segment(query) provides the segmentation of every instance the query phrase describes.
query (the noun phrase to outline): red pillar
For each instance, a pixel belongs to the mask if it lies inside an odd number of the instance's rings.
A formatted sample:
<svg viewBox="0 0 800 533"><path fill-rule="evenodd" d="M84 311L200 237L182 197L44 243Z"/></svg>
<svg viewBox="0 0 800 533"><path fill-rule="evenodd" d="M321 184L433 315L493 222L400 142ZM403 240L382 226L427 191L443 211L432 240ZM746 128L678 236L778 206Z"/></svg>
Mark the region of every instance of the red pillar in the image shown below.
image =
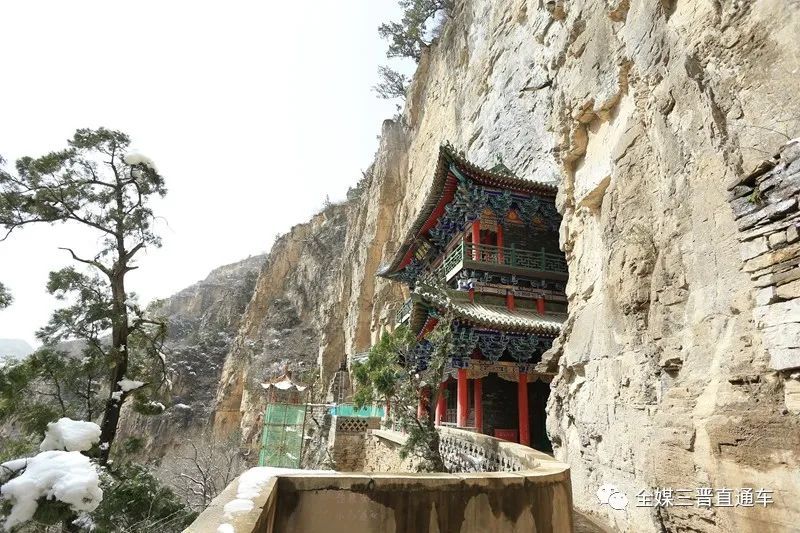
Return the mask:
<svg viewBox="0 0 800 533"><path fill-rule="evenodd" d="M445 396L446 386L446 382L439 383L439 392L436 409L435 418L435 423L437 426L441 424L442 420L445 418L446 408L446 401Z"/></svg>
<svg viewBox="0 0 800 533"><path fill-rule="evenodd" d="M497 236L498 258L498 264L504 264L504 251L503 253L504 239L503 227L500 222L498 218L497 229Z"/></svg>
<svg viewBox="0 0 800 533"><path fill-rule="evenodd" d="M472 228L473 260L479 260L480 229L480 220L476 219L472 224Z"/></svg>
<svg viewBox="0 0 800 533"><path fill-rule="evenodd" d="M543 315L546 313L545 308L545 300L543 296L540 296L537 300L537 311L538 313Z"/></svg>
<svg viewBox="0 0 800 533"><path fill-rule="evenodd" d="M527 376L526 372L519 372L518 391L518 401L519 423L519 443L528 446L530 445L528 409L528 397Z"/></svg>
<svg viewBox="0 0 800 533"><path fill-rule="evenodd" d="M457 376L457 427L467 427L468 413L469 406L468 406L467 373L467 369L459 368Z"/></svg>
<svg viewBox="0 0 800 533"><path fill-rule="evenodd" d="M482 379L479 378L474 380L473 386L475 422L475 426L478 432L481 433L483 428L483 423L482 419L483 415L482 404Z"/></svg>
<svg viewBox="0 0 800 533"><path fill-rule="evenodd" d="M512 290L507 290L506 299L506 305L509 310L514 311L515 309L515 299L514 294Z"/></svg>

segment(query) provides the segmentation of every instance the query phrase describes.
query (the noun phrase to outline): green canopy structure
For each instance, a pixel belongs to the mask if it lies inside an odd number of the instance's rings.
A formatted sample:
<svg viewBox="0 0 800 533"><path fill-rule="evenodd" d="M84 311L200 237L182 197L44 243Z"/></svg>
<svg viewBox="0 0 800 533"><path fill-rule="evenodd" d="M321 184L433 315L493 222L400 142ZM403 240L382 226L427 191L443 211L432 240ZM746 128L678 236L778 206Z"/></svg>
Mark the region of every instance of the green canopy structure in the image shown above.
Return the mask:
<svg viewBox="0 0 800 533"><path fill-rule="evenodd" d="M264 421L259 458L259 466L268 466L290 468L299 468L301 459L307 407L305 400L307 386L294 382L291 378L291 373L287 372L275 380L262 383L262 387L268 392L268 400L264 413Z"/></svg>

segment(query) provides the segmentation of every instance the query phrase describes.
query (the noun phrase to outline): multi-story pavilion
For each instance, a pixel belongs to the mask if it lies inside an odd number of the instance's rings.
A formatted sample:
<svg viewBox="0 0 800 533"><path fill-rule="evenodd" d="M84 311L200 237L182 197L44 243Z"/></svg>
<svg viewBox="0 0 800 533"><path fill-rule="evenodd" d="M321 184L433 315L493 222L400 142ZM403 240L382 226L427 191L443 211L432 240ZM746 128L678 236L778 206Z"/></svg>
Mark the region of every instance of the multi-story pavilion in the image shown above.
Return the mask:
<svg viewBox="0 0 800 533"><path fill-rule="evenodd" d="M447 304L454 317L455 350L448 364L448 380L441 384L436 413L437 424L456 425L542 449L551 449L545 428L545 407L552 375L534 371L534 367L559 333L566 315L567 264L557 242L561 218L554 206L556 187L516 177L501 163L488 171L472 164L448 145L441 148L433 182L423 207L391 262L380 270L379 275L408 284L412 296L397 313L397 324L406 324L420 337L432 329ZM430 281L446 285L448 303L440 289L430 290Z"/></svg>

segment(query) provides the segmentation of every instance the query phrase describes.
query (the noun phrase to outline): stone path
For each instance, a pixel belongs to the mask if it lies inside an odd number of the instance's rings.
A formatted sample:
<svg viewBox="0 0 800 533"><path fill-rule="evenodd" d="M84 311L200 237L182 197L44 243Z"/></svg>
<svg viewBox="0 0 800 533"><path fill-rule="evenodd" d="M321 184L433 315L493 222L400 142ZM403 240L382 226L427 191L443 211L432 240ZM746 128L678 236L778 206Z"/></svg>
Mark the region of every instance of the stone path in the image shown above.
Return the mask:
<svg viewBox="0 0 800 533"><path fill-rule="evenodd" d="M575 510L573 511L574 523L574 533L613 533L615 530L607 526L601 525L595 518L591 518Z"/></svg>

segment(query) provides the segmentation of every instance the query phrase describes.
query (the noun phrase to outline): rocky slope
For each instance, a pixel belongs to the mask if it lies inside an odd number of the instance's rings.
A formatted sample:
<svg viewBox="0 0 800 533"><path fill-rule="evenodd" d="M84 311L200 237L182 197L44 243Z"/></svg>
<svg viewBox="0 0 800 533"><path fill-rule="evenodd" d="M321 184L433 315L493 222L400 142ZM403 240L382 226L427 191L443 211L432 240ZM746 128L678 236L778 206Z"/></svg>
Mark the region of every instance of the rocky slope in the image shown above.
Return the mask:
<svg viewBox="0 0 800 533"><path fill-rule="evenodd" d="M165 318L168 324L168 337L165 351L172 383L172 402L162 414L154 416L140 415L125 407L117 442L137 451L151 462L158 462L171 453L179 452L190 437L197 437L207 425L213 412L216 388L225 358L239 325L244 310L252 295L256 279L267 256L259 255L214 270L203 280L171 296L152 305L152 313Z"/></svg>
<svg viewBox="0 0 800 533"><path fill-rule="evenodd" d="M361 295L358 283L364 286L375 281L367 273L376 270L382 250L370 251L370 239L365 240L363 248L358 242L363 230L376 233L379 224L364 221L362 208L368 193L363 191L342 204L328 207L306 224L298 225L276 242L258 281L253 297L248 306L238 335L226 360L218 396L215 430L219 437L241 429L243 442L252 450L256 449L260 431L260 417L265 400L261 382L290 368L298 380L312 385L317 399L322 398L333 373L345 359L349 350L367 348L371 341L371 323L361 324L351 330L344 326L350 318L350 305L364 311L356 316L366 317L372 309L372 294ZM367 176L359 188L371 190L376 181ZM355 269L361 270L363 279L353 282L350 277Z"/></svg>
<svg viewBox="0 0 800 533"><path fill-rule="evenodd" d="M800 112L796 43L800 30L800 5L796 1L632 0L508 0L459 1L439 41L423 56L409 92L402 121L384 123L382 140L370 173L347 204L332 207L280 239L270 255L226 361L218 394L215 429L220 437L241 428L247 444L253 447L264 399L253 385L288 362L300 369L318 361L323 386L347 354L368 348L403 297L400 288L373 277L378 265L391 255L425 197L439 145L449 140L477 164L491 166L498 156L521 177L558 183L562 215L561 242L569 260L569 321L549 361L559 371L550 400L548 424L557 457L571 464L576 505L628 531L735 531L786 530L798 524L800 421L785 405L784 389L797 375L772 369L752 314L755 305L750 278L743 270L736 225L726 189L798 131ZM636 507L639 490L762 487L774 490L775 504L758 508ZM603 483L614 483L632 502L621 512L600 505L594 493Z"/></svg>

